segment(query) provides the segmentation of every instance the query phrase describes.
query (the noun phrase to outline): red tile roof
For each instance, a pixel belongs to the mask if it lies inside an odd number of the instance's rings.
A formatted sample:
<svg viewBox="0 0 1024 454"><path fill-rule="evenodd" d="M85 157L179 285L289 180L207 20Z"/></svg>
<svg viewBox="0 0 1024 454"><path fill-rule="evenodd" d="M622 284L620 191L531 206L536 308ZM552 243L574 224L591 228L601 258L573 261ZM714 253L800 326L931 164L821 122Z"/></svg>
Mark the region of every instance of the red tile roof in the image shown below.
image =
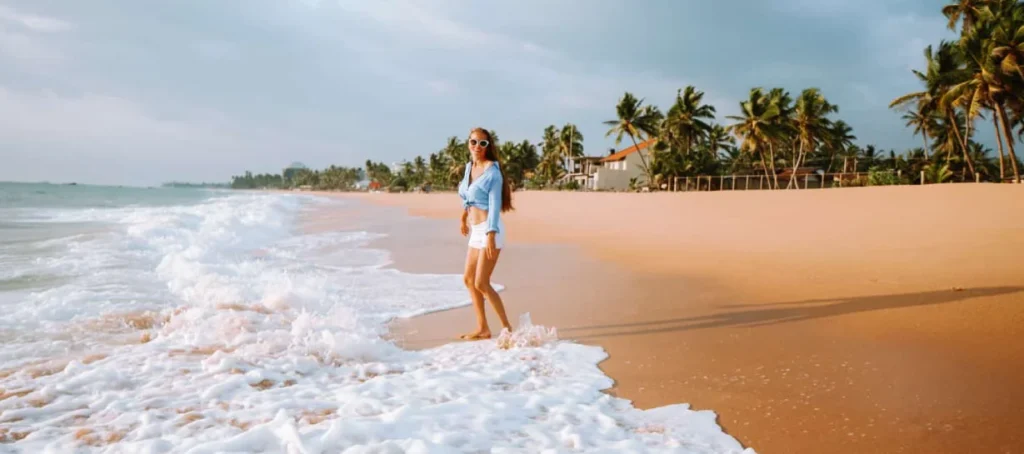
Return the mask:
<svg viewBox="0 0 1024 454"><path fill-rule="evenodd" d="M620 151L601 159L602 163L622 160L628 155L640 150L644 150L655 143L657 139L648 139L648 140Z"/></svg>

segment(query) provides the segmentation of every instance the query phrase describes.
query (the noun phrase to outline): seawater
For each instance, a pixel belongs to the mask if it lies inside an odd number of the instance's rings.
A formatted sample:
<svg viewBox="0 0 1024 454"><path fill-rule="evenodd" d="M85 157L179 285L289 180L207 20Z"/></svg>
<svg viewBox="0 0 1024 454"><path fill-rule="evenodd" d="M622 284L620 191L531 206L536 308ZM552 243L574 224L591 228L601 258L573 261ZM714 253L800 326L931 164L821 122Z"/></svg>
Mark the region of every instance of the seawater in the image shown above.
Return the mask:
<svg viewBox="0 0 1024 454"><path fill-rule="evenodd" d="M676 405L645 411L601 392L613 384L596 366L606 356L602 349L557 339L554 330L522 322L513 335L491 341L459 342L424 351L404 351L386 338L388 320L468 304L460 276L409 274L388 268L388 252L366 246L381 234L367 231L305 232L300 221L304 213L350 202L300 195L185 189L154 189L0 183L0 452L197 453L248 452L301 453L612 452L749 453L716 425L714 413Z"/></svg>

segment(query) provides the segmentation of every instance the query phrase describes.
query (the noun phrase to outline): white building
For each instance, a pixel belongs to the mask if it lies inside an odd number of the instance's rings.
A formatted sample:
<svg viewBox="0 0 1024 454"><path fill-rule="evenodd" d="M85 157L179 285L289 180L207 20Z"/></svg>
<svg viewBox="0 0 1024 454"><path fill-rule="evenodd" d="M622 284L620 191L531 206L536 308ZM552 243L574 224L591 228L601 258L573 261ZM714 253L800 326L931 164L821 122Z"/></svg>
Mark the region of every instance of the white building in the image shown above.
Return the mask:
<svg viewBox="0 0 1024 454"><path fill-rule="evenodd" d="M620 191L629 190L631 179L636 178L638 182L642 182L646 177L642 164L644 163L639 154L643 153L643 159L650 163L650 147L654 145L657 139L651 139L622 150L601 159L601 164L590 179L590 189L610 191Z"/></svg>

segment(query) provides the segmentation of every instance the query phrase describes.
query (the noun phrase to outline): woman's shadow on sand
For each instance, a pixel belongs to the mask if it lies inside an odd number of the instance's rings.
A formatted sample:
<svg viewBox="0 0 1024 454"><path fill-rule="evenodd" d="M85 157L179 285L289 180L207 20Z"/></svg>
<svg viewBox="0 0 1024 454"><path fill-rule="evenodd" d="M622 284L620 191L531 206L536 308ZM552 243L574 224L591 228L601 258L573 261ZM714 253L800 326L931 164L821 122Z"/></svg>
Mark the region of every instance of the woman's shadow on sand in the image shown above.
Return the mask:
<svg viewBox="0 0 1024 454"><path fill-rule="evenodd" d="M958 289L913 293L843 298L821 299L779 303L728 305L724 307L736 309L709 315L635 323L583 326L558 329L575 339L586 339L693 330L733 326L753 327L803 321L873 311L945 304L977 298L1013 294L1024 292L1024 287L988 287L962 290ZM1013 303L1024 302L1023 296Z"/></svg>

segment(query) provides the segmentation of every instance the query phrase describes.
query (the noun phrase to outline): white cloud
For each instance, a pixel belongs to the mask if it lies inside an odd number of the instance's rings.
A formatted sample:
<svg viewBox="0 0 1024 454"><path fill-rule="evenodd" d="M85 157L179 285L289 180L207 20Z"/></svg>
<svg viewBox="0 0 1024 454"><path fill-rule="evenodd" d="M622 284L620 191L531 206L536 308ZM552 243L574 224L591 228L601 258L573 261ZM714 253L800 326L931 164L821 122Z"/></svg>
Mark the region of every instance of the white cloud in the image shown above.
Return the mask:
<svg viewBox="0 0 1024 454"><path fill-rule="evenodd" d="M0 86L0 161L6 164L0 168L0 180L60 180L109 183L113 181L146 185L168 180L196 178L206 181L222 181L247 169L257 171L275 169L300 156L306 162L336 163L337 154L350 148L340 141L324 141L291 133L281 128L258 129L236 122L233 117L219 112L180 106L174 115L157 112L145 104L128 98L99 93L63 94L47 90L26 91Z"/></svg>
<svg viewBox="0 0 1024 454"><path fill-rule="evenodd" d="M30 35L14 31L10 31L0 28L0 62L5 57L36 66L51 66L65 60L64 54L52 46Z"/></svg>
<svg viewBox="0 0 1024 454"><path fill-rule="evenodd" d="M486 49L490 51L511 52L519 52L539 56L553 57L556 53L536 43L486 31L481 27L476 27L451 19L440 7L426 8L419 2L407 0L379 1L349 0L339 0L339 6L349 11L361 14L388 28L394 33L412 35L416 39L431 38L429 43L418 42L432 47L439 46L460 49Z"/></svg>
<svg viewBox="0 0 1024 454"><path fill-rule="evenodd" d="M124 145L160 144L216 141L222 143L224 138L212 131L186 123L157 118L136 103L123 98L93 93L87 93L77 96L62 95L49 91L26 92L0 87L0 135L6 141L101 145L106 147L96 147L96 152L115 152Z"/></svg>
<svg viewBox="0 0 1024 454"><path fill-rule="evenodd" d="M85 93L78 95L59 94L49 90L21 91L0 86L0 144L22 144L73 145L77 148L88 148L90 153L112 155L127 151L135 153L141 148L153 150L173 150L179 154L219 152L235 153L249 149L284 147L290 144L311 149L323 148L323 144L290 135L274 129L248 130L234 122L232 117L219 112L185 107L173 115L157 112L141 103L127 98L97 93Z"/></svg>
<svg viewBox="0 0 1024 454"><path fill-rule="evenodd" d="M605 3L581 10L567 2L548 5L539 1L485 6L466 0L269 0L236 2L177 2L159 7L195 21L162 21L131 0L97 3L23 0L17 8L0 7L0 151L30 149L58 156L107 156L140 149L133 159L157 162L150 179L184 154L192 159L214 150L237 159L202 168L225 176L245 170L273 170L295 159L312 165L357 164L369 158L393 160L430 150L451 131L477 120L501 130L504 138L536 140L544 124L574 122L586 133L588 150L605 149L603 121L613 117L615 104L626 90L665 110L671 106L676 90L692 83L707 93L704 101L718 108L718 122L736 112L750 85L826 86L853 109L869 100L884 112L884 101L915 82L905 67L919 65L921 49L943 33L944 25L929 13L909 14L906 0L780 0L770 8L788 11L769 20L816 21L815 27L835 32L807 43L809 52L765 52L752 56L752 67L727 68L730 63L704 58L670 26L647 30L633 42L607 34L620 21L642 21L676 8L664 6L661 13ZM395 138L379 118L404 125L403 137ZM762 32L755 23L733 37L746 39ZM635 54L627 52L631 45L651 46ZM8 165L7 174L19 175L16 166ZM702 50L716 52L717 40ZM120 178L120 171L109 171L112 179ZM715 21L713 16L692 19Z"/></svg>
<svg viewBox="0 0 1024 454"><path fill-rule="evenodd" d="M57 33L66 31L72 28L70 23L54 18L24 13L0 4L0 64L6 58L25 65L25 69L37 72L49 69L66 60L64 53L50 42L49 37Z"/></svg>
<svg viewBox="0 0 1024 454"><path fill-rule="evenodd" d="M15 23L34 32L49 33L63 32L71 29L72 25L68 22L59 19L20 12L12 8L0 4L0 20Z"/></svg>

